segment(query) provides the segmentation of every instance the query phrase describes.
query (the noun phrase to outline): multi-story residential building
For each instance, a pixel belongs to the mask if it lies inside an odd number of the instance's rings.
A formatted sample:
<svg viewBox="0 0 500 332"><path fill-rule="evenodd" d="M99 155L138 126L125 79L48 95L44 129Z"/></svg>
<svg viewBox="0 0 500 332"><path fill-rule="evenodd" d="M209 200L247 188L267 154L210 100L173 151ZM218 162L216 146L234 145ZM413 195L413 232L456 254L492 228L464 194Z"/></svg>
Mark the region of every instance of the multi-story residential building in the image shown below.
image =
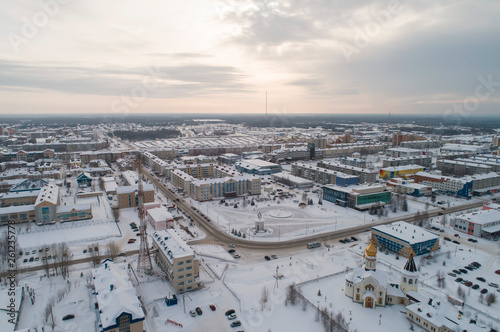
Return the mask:
<svg viewBox="0 0 500 332"><path fill-rule="evenodd" d="M418 141L404 141L399 143L399 146L402 147L420 149L428 149L437 148L441 146L441 141L439 140L420 140Z"/></svg>
<svg viewBox="0 0 500 332"><path fill-rule="evenodd" d="M437 169L441 171L445 174L462 176L467 175L479 174L488 173L492 171L492 167L481 164L470 162L460 161L460 158L455 160L437 160Z"/></svg>
<svg viewBox="0 0 500 332"><path fill-rule="evenodd" d="M130 186L123 186L116 189L117 194L118 206L120 208L127 208L134 207L138 206L138 185L132 185ZM143 184L144 199L144 203L154 202L155 197L154 190L154 186L151 184Z"/></svg>
<svg viewBox="0 0 500 332"><path fill-rule="evenodd" d="M415 183L418 183L431 186L435 191L440 191L446 194L456 195L463 197L467 197L471 196L472 192L472 184L473 182L471 178L455 178L424 172L419 172L415 174L414 179Z"/></svg>
<svg viewBox="0 0 500 332"><path fill-rule="evenodd" d="M366 168L366 161L360 158L348 157L344 157L339 159L340 163L344 164L345 165L358 167L362 168Z"/></svg>
<svg viewBox="0 0 500 332"><path fill-rule="evenodd" d="M292 163L292 175L304 178L315 182L323 185L330 184L335 184L339 186L344 186L355 185L359 184L359 177L355 175L352 175L337 171L302 163Z"/></svg>
<svg viewBox="0 0 500 332"><path fill-rule="evenodd" d="M380 178L388 179L397 178L406 178L411 177L416 173L425 171L426 169L425 167L417 165L406 165L402 166L397 166L384 168L380 169L380 175L379 173Z"/></svg>
<svg viewBox="0 0 500 332"><path fill-rule="evenodd" d="M200 201L204 201L216 198L229 197L234 197L248 194L249 195L261 195L261 180L258 176L247 174L245 175L238 175L231 177L206 179L204 180L196 180L191 183L190 196L194 199Z"/></svg>
<svg viewBox="0 0 500 332"><path fill-rule="evenodd" d="M200 286L199 273L199 261L195 253L179 235L172 229L165 230L156 232L152 234L153 242L153 247L158 250L155 258L157 263L167 276L167 278L177 294L196 289Z"/></svg>
<svg viewBox="0 0 500 332"><path fill-rule="evenodd" d="M482 155L478 156L473 156L466 158L457 158L456 161L458 161L468 163L472 163L490 167L491 171L495 172L500 173L500 159L496 156L491 155L485 156Z"/></svg>
<svg viewBox="0 0 500 332"><path fill-rule="evenodd" d="M330 162L322 160L317 163L317 166L323 168L332 170L359 177L359 183L363 184L364 183L375 183L377 176L377 172L369 169L356 167L352 166L349 166L334 162Z"/></svg>
<svg viewBox="0 0 500 332"><path fill-rule="evenodd" d="M384 168L388 167L392 167L410 165L419 165L424 167L428 170L431 166L432 162L432 157L430 156L425 155L421 155L419 156L401 157L397 158L393 157L388 157L383 159L383 166Z"/></svg>
<svg viewBox="0 0 500 332"><path fill-rule="evenodd" d="M390 148L386 150L386 154L389 156L397 158L402 157L404 157L419 156L423 154L423 151L419 149L406 148L400 147L396 147L398 148Z"/></svg>
<svg viewBox="0 0 500 332"><path fill-rule="evenodd" d="M478 154L479 153L485 153L489 152L489 147L487 146L472 145L460 144L447 143L441 147L441 152L469 152Z"/></svg>

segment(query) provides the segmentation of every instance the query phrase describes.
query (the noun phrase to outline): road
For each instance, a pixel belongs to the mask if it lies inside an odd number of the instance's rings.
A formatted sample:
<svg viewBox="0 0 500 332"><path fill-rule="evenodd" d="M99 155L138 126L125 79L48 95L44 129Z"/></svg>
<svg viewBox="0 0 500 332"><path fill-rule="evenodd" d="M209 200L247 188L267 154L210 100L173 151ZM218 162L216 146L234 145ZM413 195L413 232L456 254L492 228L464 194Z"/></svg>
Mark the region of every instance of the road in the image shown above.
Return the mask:
<svg viewBox="0 0 500 332"><path fill-rule="evenodd" d="M241 248L260 250L281 249L292 248L312 242L320 241L321 242L352 236L361 232L368 231L374 226L388 224L397 221L415 222L415 214L411 214L401 217L392 218L379 221L368 225L364 225L313 235L298 239L284 241L274 242L254 241L233 236L221 230L212 223L207 221L197 213L191 209L190 204L186 203L183 199L167 189L166 185L160 181L157 177L151 174L148 169L143 168L143 174L167 197L175 203L184 214L192 218L207 235L206 239L190 241L189 245L202 244L219 244L225 246L231 242ZM457 212L482 206L482 202L476 201L453 207L433 209L428 209L428 217L434 217L443 214L448 214Z"/></svg>
<svg viewBox="0 0 500 332"><path fill-rule="evenodd" d="M40 265L23 268L17 269L17 274L36 271L43 270L44 270L44 265ZM74 265L83 263L92 262L92 260L96 258L95 257L87 257L69 261L69 265ZM132 250L124 253L125 255L123 256L130 256L138 254L139 250ZM4 272L0 273L0 277L2 277L2 278L11 274L11 271L6 271L8 272ZM101 256L96 256L101 260L105 260L103 259L109 258L109 255L99 255ZM51 262L51 270L53 264Z"/></svg>

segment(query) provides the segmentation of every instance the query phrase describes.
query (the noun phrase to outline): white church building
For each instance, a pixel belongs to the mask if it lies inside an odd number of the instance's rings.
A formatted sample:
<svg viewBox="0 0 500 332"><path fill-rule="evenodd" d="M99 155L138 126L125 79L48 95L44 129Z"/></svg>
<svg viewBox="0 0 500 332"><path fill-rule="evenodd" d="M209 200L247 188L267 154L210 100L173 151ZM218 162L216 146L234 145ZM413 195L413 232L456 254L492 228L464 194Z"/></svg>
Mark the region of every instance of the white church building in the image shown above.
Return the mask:
<svg viewBox="0 0 500 332"><path fill-rule="evenodd" d="M346 276L345 287L345 294L355 302L360 303L367 308L374 308L377 306L385 306L388 304L398 304L409 305L409 300L406 294L410 291L418 292L418 281L419 273L417 269L412 254L409 258L402 271L401 279L399 284L392 284L387 282L387 272L383 271L377 271L376 266L376 260L377 250L372 241L365 251L363 256L364 260L363 266L356 268Z"/></svg>

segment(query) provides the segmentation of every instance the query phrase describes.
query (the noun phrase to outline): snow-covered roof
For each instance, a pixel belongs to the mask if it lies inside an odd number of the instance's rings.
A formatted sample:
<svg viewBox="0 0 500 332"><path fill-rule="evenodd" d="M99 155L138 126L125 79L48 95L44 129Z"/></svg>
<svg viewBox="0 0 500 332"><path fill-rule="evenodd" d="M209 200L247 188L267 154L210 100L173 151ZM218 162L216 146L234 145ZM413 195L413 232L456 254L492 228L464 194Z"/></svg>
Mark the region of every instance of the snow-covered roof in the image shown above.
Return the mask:
<svg viewBox="0 0 500 332"><path fill-rule="evenodd" d="M97 294L96 298L99 305L101 322L104 329L116 324L116 319L123 313L127 313L131 315L133 320L137 320L144 319L145 316L139 300L136 295L136 291L131 282L124 264L116 264L109 260L105 260L99 268L93 270L93 283Z"/></svg>
<svg viewBox="0 0 500 332"><path fill-rule="evenodd" d="M371 277L377 281L381 287L387 289L387 273L384 271L365 271L365 269L360 267L356 267L346 276L346 280L351 282L355 284L362 281L367 278Z"/></svg>
<svg viewBox="0 0 500 332"><path fill-rule="evenodd" d="M35 206L37 206L43 202L48 202L54 205L57 205L58 201L59 193L59 188L55 184L49 183L49 184L41 189L38 195L37 199L35 203Z"/></svg>
<svg viewBox="0 0 500 332"><path fill-rule="evenodd" d="M407 170L424 169L426 168L424 166L418 165L413 164L411 165L407 165L395 166L383 168L381 170L390 172L394 172Z"/></svg>
<svg viewBox="0 0 500 332"><path fill-rule="evenodd" d="M85 211L91 209L91 204L89 203L80 203L82 204L64 205L58 206L56 212L59 213L65 213L70 212L74 209L77 211Z"/></svg>
<svg viewBox="0 0 500 332"><path fill-rule="evenodd" d="M456 219L465 220L475 224L482 224L480 225L488 224L493 222L500 221L500 211L495 209L490 209L488 210L483 210L466 214L463 214L456 217Z"/></svg>
<svg viewBox="0 0 500 332"><path fill-rule="evenodd" d="M195 254L193 250L187 244L173 229L165 229L167 230L160 231L153 233L153 240L157 245L163 252L166 257L171 260L175 258L190 256Z"/></svg>
<svg viewBox="0 0 500 332"><path fill-rule="evenodd" d="M147 212L152 219L157 222L159 221L168 220L173 220L173 216L172 215L165 207L161 206L162 207L152 208L147 210Z"/></svg>
<svg viewBox="0 0 500 332"><path fill-rule="evenodd" d="M397 238L410 244L414 244L431 240L440 238L439 236L422 228L412 224L400 221L401 222L397 222L385 225L381 225L372 227L372 229L396 238Z"/></svg>
<svg viewBox="0 0 500 332"><path fill-rule="evenodd" d="M14 214L17 213L24 213L32 211L34 211L34 205L21 205L19 206L12 206L1 208L0 209L0 215Z"/></svg>
<svg viewBox="0 0 500 332"><path fill-rule="evenodd" d="M286 179L294 183L305 185L313 185L314 183L313 181L299 177L289 174L291 173L283 172L279 172L281 173L276 173L271 175L272 178L275 178Z"/></svg>
<svg viewBox="0 0 500 332"><path fill-rule="evenodd" d="M130 186L124 186L118 187L116 188L117 194L128 194L134 192L138 190L138 185L132 185ZM151 184L143 184L143 190L144 192L149 191L154 191L154 186Z"/></svg>

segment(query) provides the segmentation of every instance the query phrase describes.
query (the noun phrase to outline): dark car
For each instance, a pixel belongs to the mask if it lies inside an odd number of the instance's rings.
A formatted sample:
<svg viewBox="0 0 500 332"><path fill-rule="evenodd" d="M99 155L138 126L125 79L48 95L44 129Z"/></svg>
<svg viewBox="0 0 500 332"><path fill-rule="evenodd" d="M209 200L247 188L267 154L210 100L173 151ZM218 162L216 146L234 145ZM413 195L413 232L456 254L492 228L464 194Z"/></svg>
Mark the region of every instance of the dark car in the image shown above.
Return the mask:
<svg viewBox="0 0 500 332"><path fill-rule="evenodd" d="M452 272L448 273L448 275L452 277L456 277L456 274L454 273L450 273Z"/></svg>
<svg viewBox="0 0 500 332"><path fill-rule="evenodd" d="M239 321L235 321L231 323L230 326L233 327L237 327L241 326L241 322Z"/></svg>
<svg viewBox="0 0 500 332"><path fill-rule="evenodd" d="M225 316L228 316L235 313L235 310L233 309L229 309L231 310L227 310L225 313Z"/></svg>
<svg viewBox="0 0 500 332"><path fill-rule="evenodd" d="M216 309L215 305L212 304L210 305L209 306L212 311L216 311Z"/></svg>
<svg viewBox="0 0 500 332"><path fill-rule="evenodd" d="M466 269L470 271L473 271L475 269L469 266L465 266L465 270Z"/></svg>
<svg viewBox="0 0 500 332"><path fill-rule="evenodd" d="M197 314L199 315L203 315L201 314L203 313L200 307L196 307L196 309L195 309Z"/></svg>
<svg viewBox="0 0 500 332"><path fill-rule="evenodd" d="M455 281L456 282L461 282L463 279L459 277L460 278L456 278Z"/></svg>
<svg viewBox="0 0 500 332"><path fill-rule="evenodd" d="M485 288L483 288L480 292L482 293L480 294L484 294L488 293L488 290Z"/></svg>
<svg viewBox="0 0 500 332"><path fill-rule="evenodd" d="M452 240L448 237L444 237L444 240L446 241L450 241Z"/></svg>
<svg viewBox="0 0 500 332"><path fill-rule="evenodd" d="M345 240L342 239L338 241L341 243L346 243Z"/></svg>
<svg viewBox="0 0 500 332"><path fill-rule="evenodd" d="M481 277L477 277L476 279L483 282L486 282L485 278Z"/></svg>
<svg viewBox="0 0 500 332"><path fill-rule="evenodd" d="M476 267L481 267L481 264L480 263L473 261L475 262L470 263L473 265L478 266Z"/></svg>
<svg viewBox="0 0 500 332"><path fill-rule="evenodd" d="M460 271L455 269L456 270L452 270L453 273L460 275L462 273Z"/></svg>
<svg viewBox="0 0 500 332"><path fill-rule="evenodd" d="M358 239L356 237L352 236L351 239L353 241L358 241Z"/></svg>
<svg viewBox="0 0 500 332"><path fill-rule="evenodd" d="M266 255L264 258L268 261L272 260L271 259L270 257Z"/></svg>
<svg viewBox="0 0 500 332"><path fill-rule="evenodd" d="M459 271L465 274L469 273L466 271L468 270L463 269L459 269Z"/></svg>
<svg viewBox="0 0 500 332"><path fill-rule="evenodd" d="M232 254L236 252L236 250L234 249L230 249L229 248L228 253Z"/></svg>
<svg viewBox="0 0 500 332"><path fill-rule="evenodd" d="M477 284L476 284L472 286L472 289L476 289L475 290L480 288L481 287Z"/></svg>
<svg viewBox="0 0 500 332"><path fill-rule="evenodd" d="M460 242L459 242L455 240L451 242L455 243L454 244L460 245Z"/></svg>
<svg viewBox="0 0 500 332"><path fill-rule="evenodd" d="M73 314L67 314L69 315L65 315L62 319L63 321L71 319L72 319L76 316Z"/></svg>

